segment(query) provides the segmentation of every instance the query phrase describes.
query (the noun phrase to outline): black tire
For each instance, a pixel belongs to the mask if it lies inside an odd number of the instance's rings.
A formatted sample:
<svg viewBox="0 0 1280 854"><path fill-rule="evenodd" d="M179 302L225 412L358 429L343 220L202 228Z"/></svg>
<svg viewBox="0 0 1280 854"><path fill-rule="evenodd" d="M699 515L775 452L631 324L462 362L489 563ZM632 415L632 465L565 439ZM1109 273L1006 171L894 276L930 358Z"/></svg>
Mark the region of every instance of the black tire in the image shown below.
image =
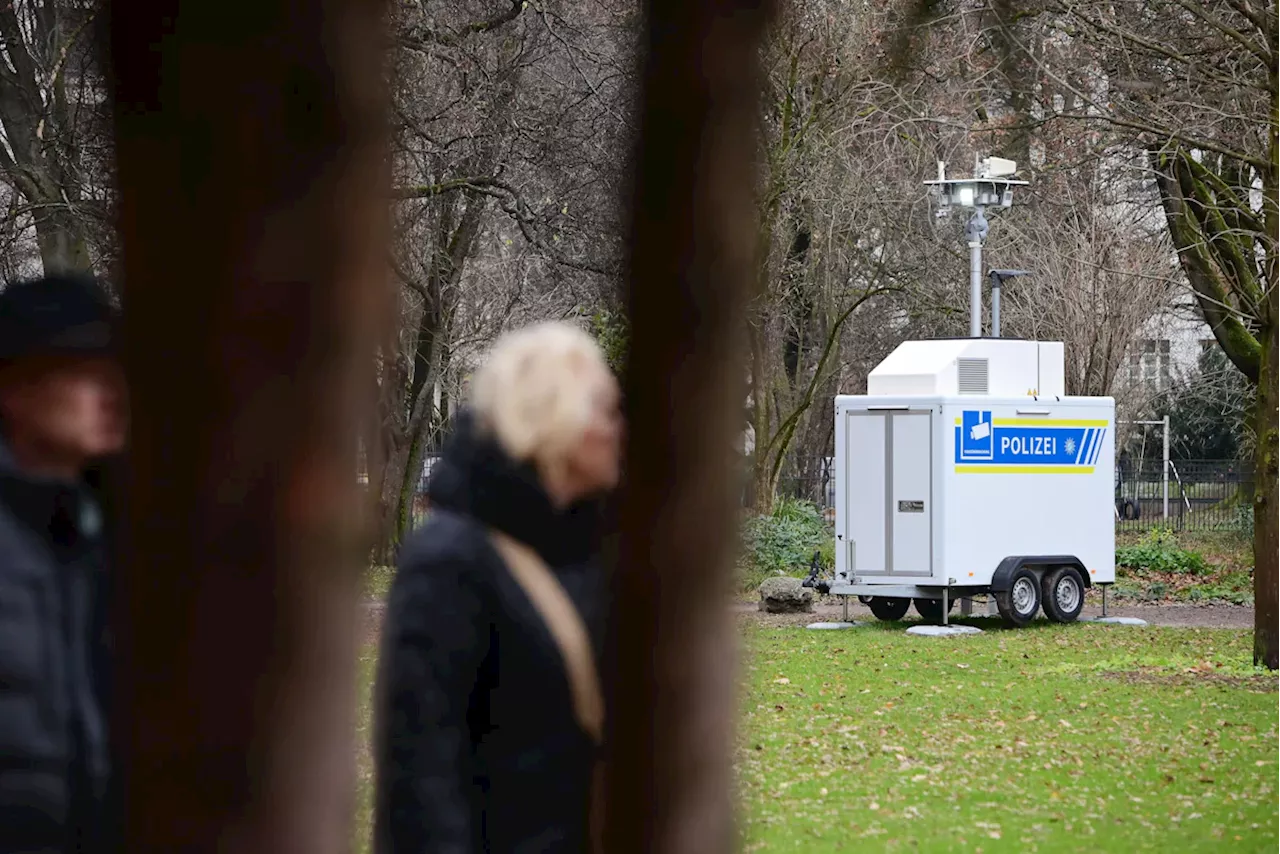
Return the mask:
<svg viewBox="0 0 1280 854"><path fill-rule="evenodd" d="M1122 515L1125 520L1137 520L1140 516L1140 509L1137 503L1129 500L1125 500L1122 509Z"/></svg>
<svg viewBox="0 0 1280 854"><path fill-rule="evenodd" d="M902 620L911 606L911 599L907 598L885 597L872 597L867 604L875 617L880 620L889 622Z"/></svg>
<svg viewBox="0 0 1280 854"><path fill-rule="evenodd" d="M941 624L943 616L942 603L941 599L917 598L913 600L915 609L924 621L933 624ZM947 611L953 610L955 603L955 596L949 596Z"/></svg>
<svg viewBox="0 0 1280 854"><path fill-rule="evenodd" d="M1071 566L1062 566L1051 571L1043 577L1041 587L1042 607L1045 614L1050 620L1060 623L1074 622L1082 611L1085 594L1085 588L1082 576L1076 568Z"/></svg>
<svg viewBox="0 0 1280 854"><path fill-rule="evenodd" d="M1034 572L1025 567L1016 570L1011 579L1008 590L995 593L999 613L1007 625L1013 627L1022 627L1033 621L1041 603L1041 585Z"/></svg>

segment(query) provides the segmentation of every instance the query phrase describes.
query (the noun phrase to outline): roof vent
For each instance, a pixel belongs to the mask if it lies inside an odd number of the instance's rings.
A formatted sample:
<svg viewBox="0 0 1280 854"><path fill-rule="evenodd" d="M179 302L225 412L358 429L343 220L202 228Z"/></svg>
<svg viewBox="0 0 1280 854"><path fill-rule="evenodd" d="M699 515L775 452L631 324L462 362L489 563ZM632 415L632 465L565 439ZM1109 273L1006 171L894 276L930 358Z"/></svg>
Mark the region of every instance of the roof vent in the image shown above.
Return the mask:
<svg viewBox="0 0 1280 854"><path fill-rule="evenodd" d="M957 360L958 372L958 392L962 395L987 395L989 386L988 377L988 358L961 358Z"/></svg>

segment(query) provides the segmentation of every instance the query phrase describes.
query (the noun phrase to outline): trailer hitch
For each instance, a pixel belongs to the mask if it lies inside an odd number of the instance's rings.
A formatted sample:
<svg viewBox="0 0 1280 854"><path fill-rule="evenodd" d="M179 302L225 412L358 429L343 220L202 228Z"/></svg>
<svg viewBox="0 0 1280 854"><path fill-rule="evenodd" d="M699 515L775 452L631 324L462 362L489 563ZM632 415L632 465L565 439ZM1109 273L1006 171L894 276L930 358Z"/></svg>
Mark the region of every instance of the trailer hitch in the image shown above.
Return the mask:
<svg viewBox="0 0 1280 854"><path fill-rule="evenodd" d="M820 551L815 551L811 559L810 570L808 575L800 586L813 589L822 595L829 595L832 581L818 578L821 572Z"/></svg>

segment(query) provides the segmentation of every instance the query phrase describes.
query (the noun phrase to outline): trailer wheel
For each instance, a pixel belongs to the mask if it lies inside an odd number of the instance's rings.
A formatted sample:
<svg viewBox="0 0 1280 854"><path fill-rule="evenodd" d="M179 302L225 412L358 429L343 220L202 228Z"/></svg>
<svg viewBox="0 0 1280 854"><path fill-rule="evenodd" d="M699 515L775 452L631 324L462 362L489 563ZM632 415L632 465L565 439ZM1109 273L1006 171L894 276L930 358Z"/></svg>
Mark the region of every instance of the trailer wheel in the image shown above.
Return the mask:
<svg viewBox="0 0 1280 854"><path fill-rule="evenodd" d="M1054 622L1067 623L1075 621L1083 608L1085 591L1082 577L1076 568L1069 566L1061 566L1044 575L1041 587L1043 609L1047 617Z"/></svg>
<svg viewBox="0 0 1280 854"><path fill-rule="evenodd" d="M941 599L919 598L913 600L915 609L924 621L931 623L941 623L943 616L942 603ZM955 597L949 597L947 612L953 610L955 603Z"/></svg>
<svg viewBox="0 0 1280 854"><path fill-rule="evenodd" d="M867 605L877 619L884 621L899 621L905 616L911 605L911 599L907 598L887 597L871 597Z"/></svg>
<svg viewBox="0 0 1280 854"><path fill-rule="evenodd" d="M995 592L998 610L1005 623L1013 627L1021 627L1027 625L1035 616L1041 605L1041 585L1034 572L1024 566L1014 572L1007 590Z"/></svg>
<svg viewBox="0 0 1280 854"><path fill-rule="evenodd" d="M1135 501L1125 500L1122 506L1122 517L1126 520L1136 520L1140 518L1140 507Z"/></svg>

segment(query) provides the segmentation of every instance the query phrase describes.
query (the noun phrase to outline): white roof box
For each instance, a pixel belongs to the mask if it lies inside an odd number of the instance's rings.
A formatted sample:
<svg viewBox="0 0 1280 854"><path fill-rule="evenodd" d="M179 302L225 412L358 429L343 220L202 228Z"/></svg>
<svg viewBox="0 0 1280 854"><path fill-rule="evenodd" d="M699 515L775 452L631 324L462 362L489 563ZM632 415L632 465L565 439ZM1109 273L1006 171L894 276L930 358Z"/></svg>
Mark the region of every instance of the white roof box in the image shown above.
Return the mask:
<svg viewBox="0 0 1280 854"><path fill-rule="evenodd" d="M981 395L997 397L1037 396L1042 397L1065 396L1064 349L1062 342L1039 342L1014 339L990 339L969 338L903 342L869 374L867 394L874 396L936 396Z"/></svg>

